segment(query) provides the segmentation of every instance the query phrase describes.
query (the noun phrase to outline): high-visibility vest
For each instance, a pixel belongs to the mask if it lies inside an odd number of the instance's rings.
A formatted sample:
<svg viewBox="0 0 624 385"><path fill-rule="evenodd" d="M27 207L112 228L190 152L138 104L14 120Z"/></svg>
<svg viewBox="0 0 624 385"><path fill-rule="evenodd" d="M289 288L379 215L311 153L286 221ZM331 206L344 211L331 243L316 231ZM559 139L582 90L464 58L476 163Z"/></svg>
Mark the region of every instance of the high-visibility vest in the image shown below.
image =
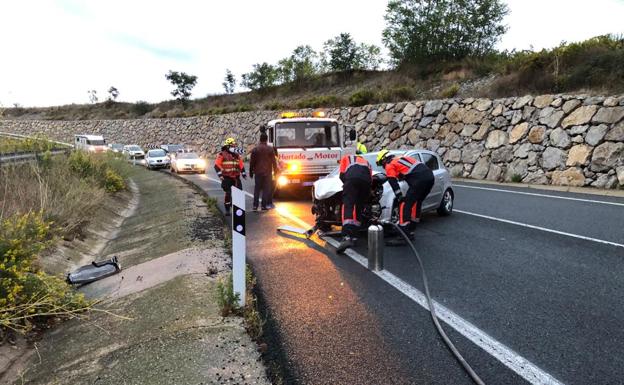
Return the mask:
<svg viewBox="0 0 624 385"><path fill-rule="evenodd" d="M420 162L412 157L404 156L399 156L392 159L385 167L386 175L390 178L402 178L409 174Z"/></svg>
<svg viewBox="0 0 624 385"><path fill-rule="evenodd" d="M218 173L220 175L230 177L239 177L244 167L242 160L237 154L232 153L228 151L222 151L217 157L215 164L219 170Z"/></svg>
<svg viewBox="0 0 624 385"><path fill-rule="evenodd" d="M372 169L368 161L362 157L357 155L347 155L342 158L340 162L340 166L339 170L341 179L345 177L364 180L370 181L372 174Z"/></svg>

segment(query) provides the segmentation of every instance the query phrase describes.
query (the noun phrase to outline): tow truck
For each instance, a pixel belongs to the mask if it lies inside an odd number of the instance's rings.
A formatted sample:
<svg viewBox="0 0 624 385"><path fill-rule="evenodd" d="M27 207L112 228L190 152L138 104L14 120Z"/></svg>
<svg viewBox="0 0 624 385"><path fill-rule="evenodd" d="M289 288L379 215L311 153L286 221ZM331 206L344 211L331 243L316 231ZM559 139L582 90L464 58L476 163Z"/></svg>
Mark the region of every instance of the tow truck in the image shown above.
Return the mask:
<svg viewBox="0 0 624 385"><path fill-rule="evenodd" d="M315 111L309 115L293 112L283 112L279 119L272 120L266 125L269 141L276 151L281 171L276 182L276 192L312 186L315 181L327 175L336 168L342 156L355 154L356 140L356 130L351 126L340 126L337 120L328 118L323 111Z"/></svg>

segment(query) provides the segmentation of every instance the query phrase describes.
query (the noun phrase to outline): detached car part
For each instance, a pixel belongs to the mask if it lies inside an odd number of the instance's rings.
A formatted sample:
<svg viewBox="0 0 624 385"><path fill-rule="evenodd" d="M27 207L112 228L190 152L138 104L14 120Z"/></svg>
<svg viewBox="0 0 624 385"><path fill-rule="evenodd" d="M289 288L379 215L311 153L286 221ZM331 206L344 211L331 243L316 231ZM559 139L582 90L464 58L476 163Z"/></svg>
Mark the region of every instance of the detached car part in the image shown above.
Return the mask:
<svg viewBox="0 0 624 385"><path fill-rule="evenodd" d="M83 285L111 276L120 272L121 270L121 266L116 255L110 259L102 261L93 261L91 264L83 266L72 272L67 274L66 280L69 284L76 285Z"/></svg>

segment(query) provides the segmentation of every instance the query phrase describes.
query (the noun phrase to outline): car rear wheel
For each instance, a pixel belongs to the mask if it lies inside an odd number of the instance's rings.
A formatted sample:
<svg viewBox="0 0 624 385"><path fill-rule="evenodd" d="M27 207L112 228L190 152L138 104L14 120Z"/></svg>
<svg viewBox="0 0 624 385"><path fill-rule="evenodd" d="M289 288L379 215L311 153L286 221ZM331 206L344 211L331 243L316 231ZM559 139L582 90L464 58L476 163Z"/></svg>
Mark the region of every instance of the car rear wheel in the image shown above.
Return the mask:
<svg viewBox="0 0 624 385"><path fill-rule="evenodd" d="M441 203L437 210L437 213L442 216L447 216L452 214L453 207L454 201L454 197L453 192L449 189L448 189L444 192L443 197Z"/></svg>

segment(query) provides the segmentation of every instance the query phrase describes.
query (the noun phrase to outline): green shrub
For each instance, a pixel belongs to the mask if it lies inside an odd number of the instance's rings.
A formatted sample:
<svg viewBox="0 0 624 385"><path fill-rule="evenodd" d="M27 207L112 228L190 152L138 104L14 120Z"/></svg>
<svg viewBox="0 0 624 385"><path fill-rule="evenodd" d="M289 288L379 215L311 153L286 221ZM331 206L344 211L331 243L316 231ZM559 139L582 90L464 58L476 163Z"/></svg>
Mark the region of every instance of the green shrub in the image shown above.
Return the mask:
<svg viewBox="0 0 624 385"><path fill-rule="evenodd" d="M73 315L78 311L85 310L89 305L82 294L78 294L60 278L48 275L38 268L38 255L49 246L52 235L52 223L44 220L41 212L31 212L26 214L12 216L0 223L0 329L9 329L21 332L25 332L31 329L34 322L43 322L47 319Z"/></svg>
<svg viewBox="0 0 624 385"><path fill-rule="evenodd" d="M233 286L233 278L231 272L226 278L222 278L218 281L217 286L216 296L217 302L221 311L221 316L226 317L234 313L238 308L238 304L240 297L238 293L234 293Z"/></svg>
<svg viewBox="0 0 624 385"><path fill-rule="evenodd" d="M387 102L395 102L411 100L415 97L414 89L406 86L401 86L403 87L398 87L389 89L382 92L381 97L382 101Z"/></svg>
<svg viewBox="0 0 624 385"><path fill-rule="evenodd" d="M236 105L238 106L234 107L233 112L241 112L254 111L255 109L255 107L251 105L247 104L242 104L240 105Z"/></svg>
<svg viewBox="0 0 624 385"><path fill-rule="evenodd" d="M366 89L362 89L353 93L349 98L349 106L363 106L368 104L372 104L378 102L379 98L378 94L372 90Z"/></svg>
<svg viewBox="0 0 624 385"><path fill-rule="evenodd" d="M148 103L144 101L138 101L132 105L132 111L135 115L140 116L142 116L146 114L151 111L152 111L153 107L153 106Z"/></svg>
<svg viewBox="0 0 624 385"><path fill-rule="evenodd" d="M81 151L73 151L69 157L69 166L71 171L80 176L84 178L85 177L93 176L95 172L95 166L90 156L88 156L85 152Z"/></svg>
<svg viewBox="0 0 624 385"><path fill-rule="evenodd" d="M92 179L101 186L105 188L107 192L113 193L125 189L126 185L123 177L120 173L120 162L124 161L113 155L107 154L99 155L95 155L88 154L82 151L73 151L69 157L69 166L71 171L83 178Z"/></svg>
<svg viewBox="0 0 624 385"><path fill-rule="evenodd" d="M264 104L264 109L267 110L274 110L272 111L279 110L283 110L288 108L285 104L278 102L272 102L265 105Z"/></svg>
<svg viewBox="0 0 624 385"><path fill-rule="evenodd" d="M42 136L38 136L26 138L16 138L0 136L0 153L25 152L34 152L38 153L51 150L56 147L64 147L54 143Z"/></svg>
<svg viewBox="0 0 624 385"><path fill-rule="evenodd" d="M340 106L344 103L342 99L335 95L323 95L321 96L317 96L304 99L297 102L297 108L310 108L333 107Z"/></svg>
<svg viewBox="0 0 624 385"><path fill-rule="evenodd" d="M107 169L105 172L105 177L104 184L106 191L110 193L114 193L125 189L126 185L124 180L118 173L111 169Z"/></svg>
<svg viewBox="0 0 624 385"><path fill-rule="evenodd" d="M522 180L522 176L518 174L513 174L511 177L511 181L514 183L520 183Z"/></svg>
<svg viewBox="0 0 624 385"><path fill-rule="evenodd" d="M454 83L442 91L441 96L444 98L451 98L455 96L456 96L459 91L460 87L458 83Z"/></svg>
<svg viewBox="0 0 624 385"><path fill-rule="evenodd" d="M223 107L214 107L209 109L208 110L208 114L211 115L218 115L228 113L228 112L227 108Z"/></svg>
<svg viewBox="0 0 624 385"><path fill-rule="evenodd" d="M512 93L517 94L523 92L539 93L550 92L567 92L587 88L595 88L617 92L621 92L624 82L624 37L615 35L605 35L574 43L563 43L559 46L551 49L545 49L538 52L526 51L504 53L505 59L500 71L505 75L494 84L494 90L500 95Z"/></svg>

